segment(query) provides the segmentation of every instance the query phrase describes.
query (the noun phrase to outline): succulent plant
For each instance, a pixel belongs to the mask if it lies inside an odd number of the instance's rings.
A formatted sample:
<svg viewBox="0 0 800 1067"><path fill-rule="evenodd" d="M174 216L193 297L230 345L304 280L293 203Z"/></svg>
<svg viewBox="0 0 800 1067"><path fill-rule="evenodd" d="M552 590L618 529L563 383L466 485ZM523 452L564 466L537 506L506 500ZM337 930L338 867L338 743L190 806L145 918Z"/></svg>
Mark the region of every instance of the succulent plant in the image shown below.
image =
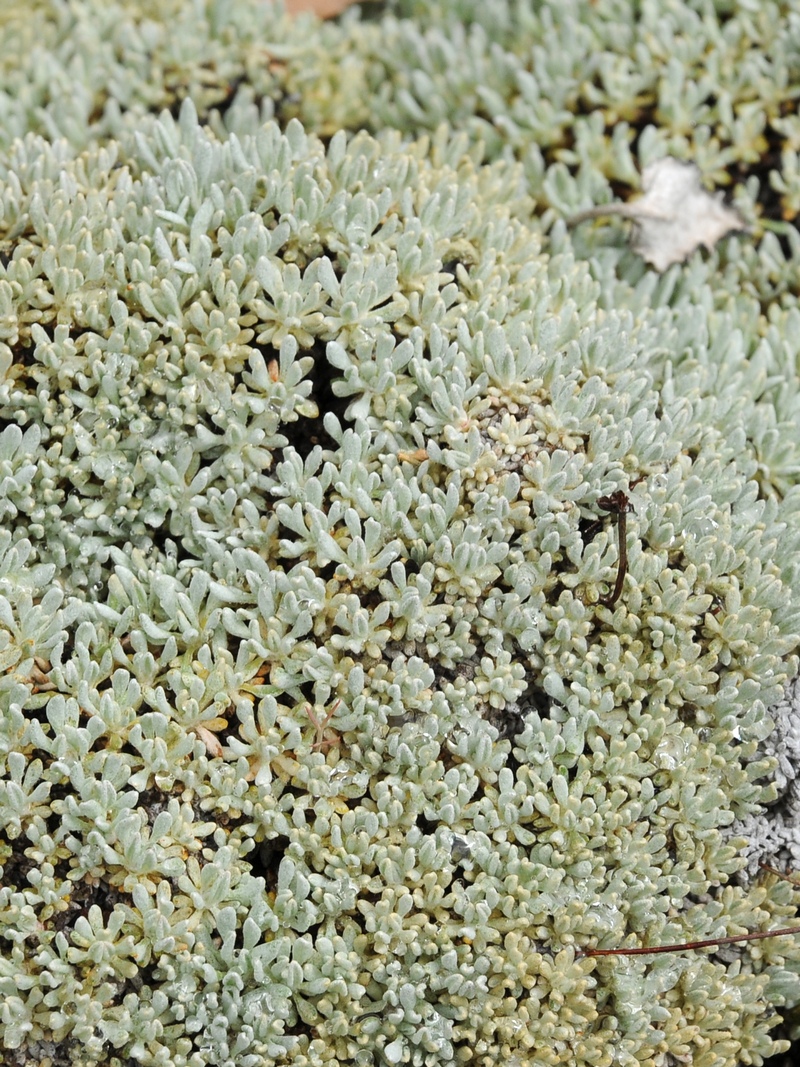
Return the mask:
<svg viewBox="0 0 800 1067"><path fill-rule="evenodd" d="M800 567L797 256L789 164L780 182L764 169L770 137L791 139L797 31L792 5L474 0L417 0L323 26L250 0L44 3L0 12L0 865L0 1039L9 1065L51 1060L86 1067L573 1065L735 1067L779 1050L778 1012L800 1004L800 941L792 936L654 957L589 957L586 949L686 942L791 925L796 891L757 863L796 860L796 702ZM621 226L567 227L566 217L635 190L641 168L669 155L696 162L709 186L735 178L734 201L750 229L659 273L626 247ZM766 189L784 197L771 218Z"/></svg>

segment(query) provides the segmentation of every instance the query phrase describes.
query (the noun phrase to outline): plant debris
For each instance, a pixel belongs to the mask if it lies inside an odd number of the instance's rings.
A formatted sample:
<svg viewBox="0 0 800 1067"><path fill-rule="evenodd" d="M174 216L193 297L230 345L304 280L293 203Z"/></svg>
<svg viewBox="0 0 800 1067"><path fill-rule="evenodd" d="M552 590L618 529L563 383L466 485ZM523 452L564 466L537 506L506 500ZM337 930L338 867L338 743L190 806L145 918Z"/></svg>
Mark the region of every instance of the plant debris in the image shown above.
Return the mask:
<svg viewBox="0 0 800 1067"><path fill-rule="evenodd" d="M293 15L308 12L315 14L320 18L326 19L335 17L342 13L346 8L353 5L358 0L285 0L285 7L288 14Z"/></svg>
<svg viewBox="0 0 800 1067"><path fill-rule="evenodd" d="M731 233L746 230L746 223L737 210L724 204L721 193L710 193L701 185L701 172L694 163L667 157L647 165L642 174L643 197L631 203L612 203L591 208L572 217L568 223L573 226L587 220L616 214L634 222L631 240L632 249L661 272L674 263L683 262L701 245L711 251L720 239Z"/></svg>

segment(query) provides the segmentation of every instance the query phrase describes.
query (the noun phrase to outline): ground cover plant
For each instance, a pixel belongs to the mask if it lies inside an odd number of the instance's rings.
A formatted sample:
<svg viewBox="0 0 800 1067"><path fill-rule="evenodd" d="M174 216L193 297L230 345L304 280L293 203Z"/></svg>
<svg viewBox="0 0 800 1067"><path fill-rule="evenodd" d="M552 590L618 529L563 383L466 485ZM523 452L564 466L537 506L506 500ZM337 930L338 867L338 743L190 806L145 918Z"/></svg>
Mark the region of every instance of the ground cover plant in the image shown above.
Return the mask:
<svg viewBox="0 0 800 1067"><path fill-rule="evenodd" d="M789 936L654 956L589 956L588 949L680 943L794 925L798 891L758 862L800 867L794 787L800 756L796 698L800 562L797 262L800 18L793 3L455 0L387 4L328 23L292 18L257 0L43 1L0 10L0 1037L5 1062L114 1067L318 1067L395 1065L734 1067L785 1048L775 1027L800 1004L800 938ZM636 201L645 168L670 157L696 166L706 191L726 190L742 227L660 270L629 245L630 220L595 208Z"/></svg>

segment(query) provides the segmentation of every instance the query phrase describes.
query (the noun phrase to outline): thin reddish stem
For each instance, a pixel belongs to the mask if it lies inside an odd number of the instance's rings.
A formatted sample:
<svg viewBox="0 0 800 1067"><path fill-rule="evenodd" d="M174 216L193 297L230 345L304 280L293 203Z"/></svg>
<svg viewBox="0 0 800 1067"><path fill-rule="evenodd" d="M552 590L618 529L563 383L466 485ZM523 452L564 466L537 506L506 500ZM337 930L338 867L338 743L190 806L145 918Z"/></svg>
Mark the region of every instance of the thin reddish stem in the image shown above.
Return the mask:
<svg viewBox="0 0 800 1067"><path fill-rule="evenodd" d="M577 953L577 957L622 956L647 955L698 949L765 939L774 937L800 934L800 925L767 931L761 931L723 937L652 947L602 949L592 948L581 950ZM760 868L779 877L800 889L800 883L787 874L764 862L759 862Z"/></svg>
<svg viewBox="0 0 800 1067"><path fill-rule="evenodd" d="M786 873L770 865L760 861L759 868L775 875L788 882L795 887L800 888L800 882L790 876Z"/></svg>
<svg viewBox="0 0 800 1067"><path fill-rule="evenodd" d="M627 569L627 515L632 509L629 499L623 491L618 490L609 496L599 498L597 502L599 507L615 516L617 521L618 545L618 566L615 584L612 592L609 597L601 599L600 603L612 609L621 594Z"/></svg>
<svg viewBox="0 0 800 1067"><path fill-rule="evenodd" d="M624 956L643 955L682 951L765 939L775 937L800 933L800 925L768 931L762 931L724 937L652 947L622 948L612 949L583 949L577 955L590 957L615 955Z"/></svg>

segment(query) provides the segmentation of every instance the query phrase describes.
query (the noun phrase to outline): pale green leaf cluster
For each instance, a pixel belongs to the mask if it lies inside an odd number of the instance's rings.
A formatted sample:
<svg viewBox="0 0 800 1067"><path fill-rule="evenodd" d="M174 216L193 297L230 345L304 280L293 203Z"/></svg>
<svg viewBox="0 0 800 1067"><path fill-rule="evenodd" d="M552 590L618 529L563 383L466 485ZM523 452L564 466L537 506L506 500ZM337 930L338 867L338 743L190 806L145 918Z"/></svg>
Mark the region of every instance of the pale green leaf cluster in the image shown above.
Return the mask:
<svg viewBox="0 0 800 1067"><path fill-rule="evenodd" d="M766 226L657 275L627 249L618 223L570 232L559 215L611 196L610 182L636 184L640 165L667 152L695 158L707 175L760 158L768 128L794 136L783 106L796 95L799 22L788 4L417 0L322 27L249 0L42 4L7 6L0 18L0 1041L10 1065L50 1060L85 1067L452 1067L648 1067L756 1064L776 1049L777 1009L800 1004L800 943L787 937L718 952L599 960L581 954L586 947L669 943L791 924L793 889L781 880L737 881L744 843L731 828L773 799L769 712L796 671L800 619L797 238ZM620 565L616 528L597 500L626 491L628 571L617 603L607 605ZM743 211L760 210L755 176L736 190ZM790 217L792 169L789 155L777 191Z"/></svg>

